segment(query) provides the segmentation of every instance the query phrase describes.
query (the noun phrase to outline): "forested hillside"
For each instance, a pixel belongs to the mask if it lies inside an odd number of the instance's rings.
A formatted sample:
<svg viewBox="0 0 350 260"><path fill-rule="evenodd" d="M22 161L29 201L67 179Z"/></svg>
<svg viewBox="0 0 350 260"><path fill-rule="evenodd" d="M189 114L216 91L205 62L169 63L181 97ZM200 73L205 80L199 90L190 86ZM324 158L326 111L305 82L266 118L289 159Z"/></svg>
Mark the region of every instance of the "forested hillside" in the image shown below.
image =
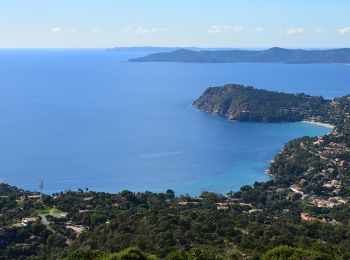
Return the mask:
<svg viewBox="0 0 350 260"><path fill-rule="evenodd" d="M316 97L303 94L290 94L246 87L241 85L230 84L222 87L212 87L207 89L194 104L197 108L203 111L227 117L228 119L240 121L275 122L283 122L281 121L291 122L305 120L313 120L325 122L335 122L332 116L331 101L320 97Z"/></svg>

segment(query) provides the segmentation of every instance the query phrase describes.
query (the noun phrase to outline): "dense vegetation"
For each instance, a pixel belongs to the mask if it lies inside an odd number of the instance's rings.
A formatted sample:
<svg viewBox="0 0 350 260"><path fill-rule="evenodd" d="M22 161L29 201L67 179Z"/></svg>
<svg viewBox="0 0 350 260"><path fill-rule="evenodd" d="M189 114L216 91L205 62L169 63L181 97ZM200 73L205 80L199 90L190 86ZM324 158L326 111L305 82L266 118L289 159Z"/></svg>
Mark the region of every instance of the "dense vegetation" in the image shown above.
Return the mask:
<svg viewBox="0 0 350 260"><path fill-rule="evenodd" d="M224 63L247 62L279 63L350 63L350 49L346 48L341 49L319 50L284 49L276 47L260 51L238 50L227 50L205 51L197 51L185 49L176 50L172 52L150 54L144 57L129 60L132 62L178 62L201 63Z"/></svg>
<svg viewBox="0 0 350 260"><path fill-rule="evenodd" d="M239 259L247 257L257 257L267 254L282 254L281 249L275 251L270 249L283 245L288 245L298 252L311 252L316 255L324 255L326 259L333 259L338 256L347 257L350 249L349 239L350 233L348 207L332 209L321 214L334 217L340 222L336 225L316 222L305 223L300 220L300 213L303 207L301 201L291 201L275 193L276 182L271 181L266 183L256 183L253 187L247 186L227 197L212 193L204 193L198 198L191 198L187 196L174 197L172 190L162 194L156 194L149 192L135 194L127 191L117 194L111 194L88 192L69 192L56 195L58 197L44 196L43 202L27 200L22 210L20 206L9 206L4 212L6 216L13 210L22 215L33 215L34 210L46 207L57 207L69 213L66 218L52 219L51 227L58 233L47 230L40 220L25 227L18 227L9 225L18 219L18 215L10 215L2 222L0 254L4 259L32 258L99 259L153 259L154 257L171 259ZM129 247L137 247L148 254L147 258L117 258L117 254L127 254L123 250ZM66 233L65 225L69 220L89 228L79 235ZM69 247L66 243L66 236L70 236L72 242ZM219 203L228 203L225 209L218 208ZM195 254L209 257L195 258ZM93 196L93 200L85 200ZM287 253L292 249L288 248Z"/></svg>
<svg viewBox="0 0 350 260"><path fill-rule="evenodd" d="M209 112L223 116L233 120L244 121L252 121L275 122L287 121L289 122L305 120L307 119L325 122L329 122L331 117L330 113L331 109L331 101L320 97L316 97L303 94L290 94L278 92L256 89L252 87L245 87L241 85L230 84L223 87L212 87L207 89L199 99L194 102L194 105L202 111Z"/></svg>
<svg viewBox="0 0 350 260"><path fill-rule="evenodd" d="M226 99L232 89L239 91L241 98L246 98L246 102L240 101L242 105L250 106L260 102L259 109L265 105L279 110L287 102L297 108L291 112L302 116L304 111L313 115L323 122L328 121L336 125L335 129L328 135L321 137L304 137L288 142L272 162L269 172L273 177L270 181L242 187L239 191L231 192L226 195L204 192L199 196L194 198L187 195L176 196L172 189L162 193L134 193L126 190L116 194L78 190L62 192L50 196L22 190L5 184L0 184L0 259L169 259L173 260L204 259L350 259L350 96L328 101L321 98L262 91L240 86L228 86L217 96L217 89L209 89L209 94L213 91L215 98L222 96L219 100L227 100L232 103L232 96ZM318 114L314 114L318 105L322 108Z"/></svg>

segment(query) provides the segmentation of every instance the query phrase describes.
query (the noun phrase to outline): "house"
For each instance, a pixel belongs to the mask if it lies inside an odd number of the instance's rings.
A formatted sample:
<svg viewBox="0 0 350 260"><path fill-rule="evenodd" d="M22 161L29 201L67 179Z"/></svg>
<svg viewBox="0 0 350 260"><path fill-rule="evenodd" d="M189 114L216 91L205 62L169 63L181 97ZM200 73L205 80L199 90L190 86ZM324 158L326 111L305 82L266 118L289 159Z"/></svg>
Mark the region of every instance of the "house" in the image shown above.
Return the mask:
<svg viewBox="0 0 350 260"><path fill-rule="evenodd" d="M253 205L248 203L239 203L239 205L245 207L243 206L247 206L253 208Z"/></svg>
<svg viewBox="0 0 350 260"><path fill-rule="evenodd" d="M315 198L315 197L310 200L310 203L315 205L320 208L331 208L344 204L348 203L346 202L348 201L344 199L338 196L339 197L331 197L327 199Z"/></svg>
<svg viewBox="0 0 350 260"><path fill-rule="evenodd" d="M298 193L302 195L303 195L303 192L301 191L302 189L299 184L294 184L290 186L290 188L293 192Z"/></svg>
<svg viewBox="0 0 350 260"><path fill-rule="evenodd" d="M314 145L320 145L325 141L321 138L323 137L319 137L316 141L313 142Z"/></svg>
<svg viewBox="0 0 350 260"><path fill-rule="evenodd" d="M203 201L205 199L203 197L199 196L195 197L195 199L199 201Z"/></svg>
<svg viewBox="0 0 350 260"><path fill-rule="evenodd" d="M230 208L228 206L223 204L224 205L217 205L217 210L227 210Z"/></svg>
<svg viewBox="0 0 350 260"><path fill-rule="evenodd" d="M301 216L301 221L308 222L314 221L318 219L314 217L310 214L308 213L301 213L300 218Z"/></svg>
<svg viewBox="0 0 350 260"><path fill-rule="evenodd" d="M35 222L37 221L37 217L24 217L26 218L22 218L22 222L26 223L30 223Z"/></svg>
<svg viewBox="0 0 350 260"><path fill-rule="evenodd" d="M337 180L334 179L334 180L329 181L325 183L324 183L323 187L330 189L333 188L340 188L341 186L341 182Z"/></svg>
<svg viewBox="0 0 350 260"><path fill-rule="evenodd" d="M71 230L78 235L85 231L87 228L87 227L80 225L67 225L66 228Z"/></svg>
<svg viewBox="0 0 350 260"><path fill-rule="evenodd" d="M25 217L27 218L22 218L22 222L20 224L21 228L22 227L28 226L27 225L37 221L38 218L36 217Z"/></svg>
<svg viewBox="0 0 350 260"><path fill-rule="evenodd" d="M324 183L323 187L328 189L333 188L333 185L330 183Z"/></svg>
<svg viewBox="0 0 350 260"><path fill-rule="evenodd" d="M82 209L84 210L79 210L78 213L83 213L90 212L93 210L89 209Z"/></svg>
<svg viewBox="0 0 350 260"><path fill-rule="evenodd" d="M42 195L40 194L35 194L37 195L32 195L28 196L28 199L41 199L42 197Z"/></svg>
<svg viewBox="0 0 350 260"><path fill-rule="evenodd" d="M60 213L49 213L48 215L58 219L66 218L68 214L67 212L62 212Z"/></svg>
<svg viewBox="0 0 350 260"><path fill-rule="evenodd" d="M89 201L93 200L93 199L92 195L91 197L87 197L83 198L83 201Z"/></svg>
<svg viewBox="0 0 350 260"><path fill-rule="evenodd" d="M334 179L335 180L331 180L331 183L333 186L340 185L340 182L339 181Z"/></svg>
<svg viewBox="0 0 350 260"><path fill-rule="evenodd" d="M257 209L253 208L255 209L251 209L247 212L250 213L260 212L264 211L261 209Z"/></svg>

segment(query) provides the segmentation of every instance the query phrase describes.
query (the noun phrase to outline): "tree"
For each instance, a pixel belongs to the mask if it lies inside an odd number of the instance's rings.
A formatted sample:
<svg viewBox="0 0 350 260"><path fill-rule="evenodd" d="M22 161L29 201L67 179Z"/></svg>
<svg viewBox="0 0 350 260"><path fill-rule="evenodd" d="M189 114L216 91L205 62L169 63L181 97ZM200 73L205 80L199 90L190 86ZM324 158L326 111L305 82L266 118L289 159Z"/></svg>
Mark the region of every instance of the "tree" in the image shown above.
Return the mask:
<svg viewBox="0 0 350 260"><path fill-rule="evenodd" d="M166 191L166 198L169 199L173 199L175 196L175 192L173 190L169 189Z"/></svg>
<svg viewBox="0 0 350 260"><path fill-rule="evenodd" d="M307 249L297 248L286 246L279 246L269 250L263 255L262 260L282 260L287 259L296 260L300 259L313 260L330 260L334 258L329 255L325 254L318 251Z"/></svg>
<svg viewBox="0 0 350 260"><path fill-rule="evenodd" d="M154 260L158 259L154 257L146 254L139 249L137 248L128 248L123 250L118 253L113 253L100 258L102 260L102 259L105 260Z"/></svg>

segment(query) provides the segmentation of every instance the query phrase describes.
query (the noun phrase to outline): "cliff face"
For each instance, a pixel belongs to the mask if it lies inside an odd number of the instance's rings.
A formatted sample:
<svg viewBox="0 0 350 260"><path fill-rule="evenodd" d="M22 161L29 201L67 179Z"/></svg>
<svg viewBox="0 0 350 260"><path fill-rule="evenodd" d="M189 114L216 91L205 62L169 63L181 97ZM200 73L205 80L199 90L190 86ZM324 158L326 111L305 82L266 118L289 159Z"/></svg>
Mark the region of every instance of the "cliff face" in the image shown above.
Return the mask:
<svg viewBox="0 0 350 260"><path fill-rule="evenodd" d="M232 93L240 86L232 85L232 87L226 86L222 88L208 88L200 98L194 102L194 105L201 110L206 112L210 112L216 114L229 117L235 117L239 112L244 110L243 105L241 109L237 109L236 111L232 108L230 109L231 104L233 103L232 98Z"/></svg>
<svg viewBox="0 0 350 260"><path fill-rule="evenodd" d="M290 94L256 89L252 87L245 87L241 85L236 85L232 84L221 87L212 87L207 89L193 104L202 111L208 112L226 117L232 120L244 121L275 122L288 121L286 122L300 121L306 119L312 119L320 121L327 121L329 118L329 109L331 102L320 97L314 97L303 94Z"/></svg>

